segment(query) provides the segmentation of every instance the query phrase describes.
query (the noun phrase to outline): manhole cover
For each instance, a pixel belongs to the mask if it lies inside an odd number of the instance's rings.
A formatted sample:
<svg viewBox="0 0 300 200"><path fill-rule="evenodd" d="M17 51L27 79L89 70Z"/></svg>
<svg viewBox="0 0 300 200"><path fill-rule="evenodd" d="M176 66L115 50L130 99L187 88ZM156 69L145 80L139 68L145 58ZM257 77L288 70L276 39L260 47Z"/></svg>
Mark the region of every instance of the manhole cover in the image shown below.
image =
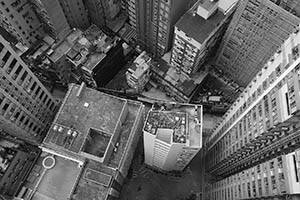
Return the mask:
<svg viewBox="0 0 300 200"><path fill-rule="evenodd" d="M46 169L50 169L54 167L55 163L55 160L53 156L49 156L45 157L43 161L43 165Z"/></svg>

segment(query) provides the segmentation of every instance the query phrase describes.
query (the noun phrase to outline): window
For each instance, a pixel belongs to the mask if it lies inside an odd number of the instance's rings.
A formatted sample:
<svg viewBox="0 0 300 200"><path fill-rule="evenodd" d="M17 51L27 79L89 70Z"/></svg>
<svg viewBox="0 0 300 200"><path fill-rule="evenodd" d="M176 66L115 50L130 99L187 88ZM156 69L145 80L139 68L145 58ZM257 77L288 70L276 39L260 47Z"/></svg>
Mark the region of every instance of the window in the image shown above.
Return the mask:
<svg viewBox="0 0 300 200"><path fill-rule="evenodd" d="M5 70L7 74L10 74L12 70L17 62L18 61L14 58L12 62L10 64L6 69L7 70Z"/></svg>
<svg viewBox="0 0 300 200"><path fill-rule="evenodd" d="M11 55L11 53L7 51L3 58L1 59L5 62L7 62L7 61Z"/></svg>

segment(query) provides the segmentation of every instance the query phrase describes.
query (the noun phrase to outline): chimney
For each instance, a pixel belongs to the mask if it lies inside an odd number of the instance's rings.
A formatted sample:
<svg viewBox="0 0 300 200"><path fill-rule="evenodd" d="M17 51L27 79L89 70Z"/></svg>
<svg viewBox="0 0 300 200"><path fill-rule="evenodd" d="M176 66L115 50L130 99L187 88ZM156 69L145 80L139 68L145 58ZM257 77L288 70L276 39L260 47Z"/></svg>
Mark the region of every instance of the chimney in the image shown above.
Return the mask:
<svg viewBox="0 0 300 200"><path fill-rule="evenodd" d="M86 87L86 84L83 82L82 82L77 92L76 97L80 98L83 94Z"/></svg>

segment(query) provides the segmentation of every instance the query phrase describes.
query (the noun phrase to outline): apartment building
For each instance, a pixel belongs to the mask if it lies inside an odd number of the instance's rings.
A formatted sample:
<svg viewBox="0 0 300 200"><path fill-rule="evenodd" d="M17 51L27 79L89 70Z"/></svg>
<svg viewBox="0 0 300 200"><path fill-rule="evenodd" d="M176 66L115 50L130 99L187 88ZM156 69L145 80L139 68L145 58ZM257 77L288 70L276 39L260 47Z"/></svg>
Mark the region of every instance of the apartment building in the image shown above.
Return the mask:
<svg viewBox="0 0 300 200"><path fill-rule="evenodd" d="M7 41L4 40L2 36L0 36L0 57L1 61L0 70L0 85L1 83L0 92L0 102L1 114L0 119L2 131L5 133L32 143L38 144L43 138L54 116L56 108L56 102L52 96L28 67L12 48Z"/></svg>
<svg viewBox="0 0 300 200"><path fill-rule="evenodd" d="M171 53L171 59L170 63L178 68L178 72L185 73L189 75L197 71L201 66L207 59L215 49L215 46L224 34L228 25L230 18L235 7L231 6L229 10L225 10L219 9L219 2L207 0L206 1L200 0L187 12L179 19L175 25L174 34L174 41Z"/></svg>
<svg viewBox="0 0 300 200"><path fill-rule="evenodd" d="M128 69L126 73L126 79L127 83L130 87L135 89L138 92L142 92L145 86L148 82L150 79L150 70L152 59L149 55L148 56L144 50L134 61Z"/></svg>
<svg viewBox="0 0 300 200"><path fill-rule="evenodd" d="M88 16L88 12L86 8L85 7L83 0L58 0L60 5L69 24L71 28L79 28L83 30L84 30L89 27L90 24Z"/></svg>
<svg viewBox="0 0 300 200"><path fill-rule="evenodd" d="M197 105L170 103L165 103L156 107L154 105L149 112L143 129L145 160L145 164L162 171L182 171L199 151L202 146L202 105Z"/></svg>
<svg viewBox="0 0 300 200"><path fill-rule="evenodd" d="M299 53L300 41L299 26L282 45L277 49L275 53L252 80L239 97L225 114L222 121L217 124L213 130L207 144L207 153L208 171L218 176L225 177L258 163L262 160L276 156L279 153L284 154L294 150L299 144L298 130L300 126L298 117L300 108L299 84L300 64Z"/></svg>
<svg viewBox="0 0 300 200"><path fill-rule="evenodd" d="M270 160L264 162L248 169L223 179L209 186L208 199L213 200L232 200L255 199L284 200L288 199L293 200L300 200L300 185L299 181L300 173L300 151L298 148L297 150L288 154L279 156Z"/></svg>
<svg viewBox="0 0 300 200"><path fill-rule="evenodd" d="M290 33L292 33L300 22L300 19L274 3L268 0L241 0L239 4L226 32L216 56L216 66L223 71L224 74L229 76L241 86L245 88L248 84L273 54L276 49L288 38Z"/></svg>
<svg viewBox="0 0 300 200"><path fill-rule="evenodd" d="M44 32L43 27L31 6L30 2L26 0L17 0L13 1L9 0L4 0L0 2L0 24L4 29L17 38L18 41L27 46L30 46L41 37L44 36Z"/></svg>
<svg viewBox="0 0 300 200"><path fill-rule="evenodd" d="M174 30L174 26L178 19L185 13L195 0L155 0L157 1L149 0L129 0L126 5L129 18L129 24L136 30L138 42L143 49L150 53L155 57L159 57L171 49L172 43Z"/></svg>

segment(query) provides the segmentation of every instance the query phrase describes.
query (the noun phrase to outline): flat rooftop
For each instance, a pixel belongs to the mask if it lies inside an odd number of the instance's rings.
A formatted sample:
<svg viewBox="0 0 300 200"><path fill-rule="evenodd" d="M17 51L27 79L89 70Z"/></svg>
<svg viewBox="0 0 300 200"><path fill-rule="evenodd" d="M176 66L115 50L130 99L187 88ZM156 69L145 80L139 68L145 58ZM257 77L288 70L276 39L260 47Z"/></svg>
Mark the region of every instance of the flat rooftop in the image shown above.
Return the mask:
<svg viewBox="0 0 300 200"><path fill-rule="evenodd" d="M44 144L49 144L52 146L59 147L75 153L79 153L83 146L91 128L113 135L118 121L122 114L124 108L127 101L124 99L117 98L94 90L86 87L83 90L80 97L76 96L80 87L79 85L71 84L69 90L57 115L44 141ZM71 129L73 135L74 130L77 137L69 137L68 133Z"/></svg>
<svg viewBox="0 0 300 200"><path fill-rule="evenodd" d="M55 63L56 62L70 50L73 45L75 40L82 34L82 31L78 29L77 29L69 33L69 34L62 42L56 45L53 49L54 50L52 54L49 55L50 60Z"/></svg>
<svg viewBox="0 0 300 200"><path fill-rule="evenodd" d="M149 111L146 122L144 126L144 131L148 132L156 136L157 139L160 139L168 143L185 143L187 146L202 147L202 106L200 105L185 104L173 103L164 103L157 107L153 105L152 109ZM171 142L169 141L171 136Z"/></svg>
<svg viewBox="0 0 300 200"><path fill-rule="evenodd" d="M190 96L197 87L197 85L196 81L189 77L180 73L179 75L176 71L176 67L172 66L162 59L158 59L155 64L153 62L151 70L163 78L185 95L188 97Z"/></svg>
<svg viewBox="0 0 300 200"><path fill-rule="evenodd" d="M116 43L119 38L118 37L112 38L105 34L100 28L93 24L85 31L83 33L77 40L70 50L69 48L67 55L70 61L76 66L83 65L87 70L92 71L106 56L109 50L114 47Z"/></svg>
<svg viewBox="0 0 300 200"><path fill-rule="evenodd" d="M32 200L40 200L42 199L47 200L51 200L68 199L72 192L78 178L80 176L81 168L78 167L78 163L58 156L54 156L55 162L55 165L50 169L44 168L42 163L44 159L48 156L53 156L52 154L42 153L36 164L29 175L24 184L24 186L30 189L36 191L32 195Z"/></svg>
<svg viewBox="0 0 300 200"><path fill-rule="evenodd" d="M225 15L219 10L211 16L206 20L200 16L196 14L196 11L190 10L184 14L175 25L178 29L182 31L189 37L194 39L200 43L201 44L204 42L220 23L225 17Z"/></svg>
<svg viewBox="0 0 300 200"><path fill-rule="evenodd" d="M115 177L117 171L127 174L127 169L130 165L134 149L134 142L138 136L137 127L140 127L139 131L140 133L143 125L138 125L142 119L141 115L143 112L144 107L141 103L112 96L81 85L71 84L61 107L41 147L46 151L71 158L85 163L82 168L81 172L70 198L75 200L96 199L105 199L109 192L112 181ZM106 158L104 163L88 155L99 157L104 155L106 149L112 146L112 137L115 147ZM121 129L117 125L119 121L123 121Z"/></svg>

